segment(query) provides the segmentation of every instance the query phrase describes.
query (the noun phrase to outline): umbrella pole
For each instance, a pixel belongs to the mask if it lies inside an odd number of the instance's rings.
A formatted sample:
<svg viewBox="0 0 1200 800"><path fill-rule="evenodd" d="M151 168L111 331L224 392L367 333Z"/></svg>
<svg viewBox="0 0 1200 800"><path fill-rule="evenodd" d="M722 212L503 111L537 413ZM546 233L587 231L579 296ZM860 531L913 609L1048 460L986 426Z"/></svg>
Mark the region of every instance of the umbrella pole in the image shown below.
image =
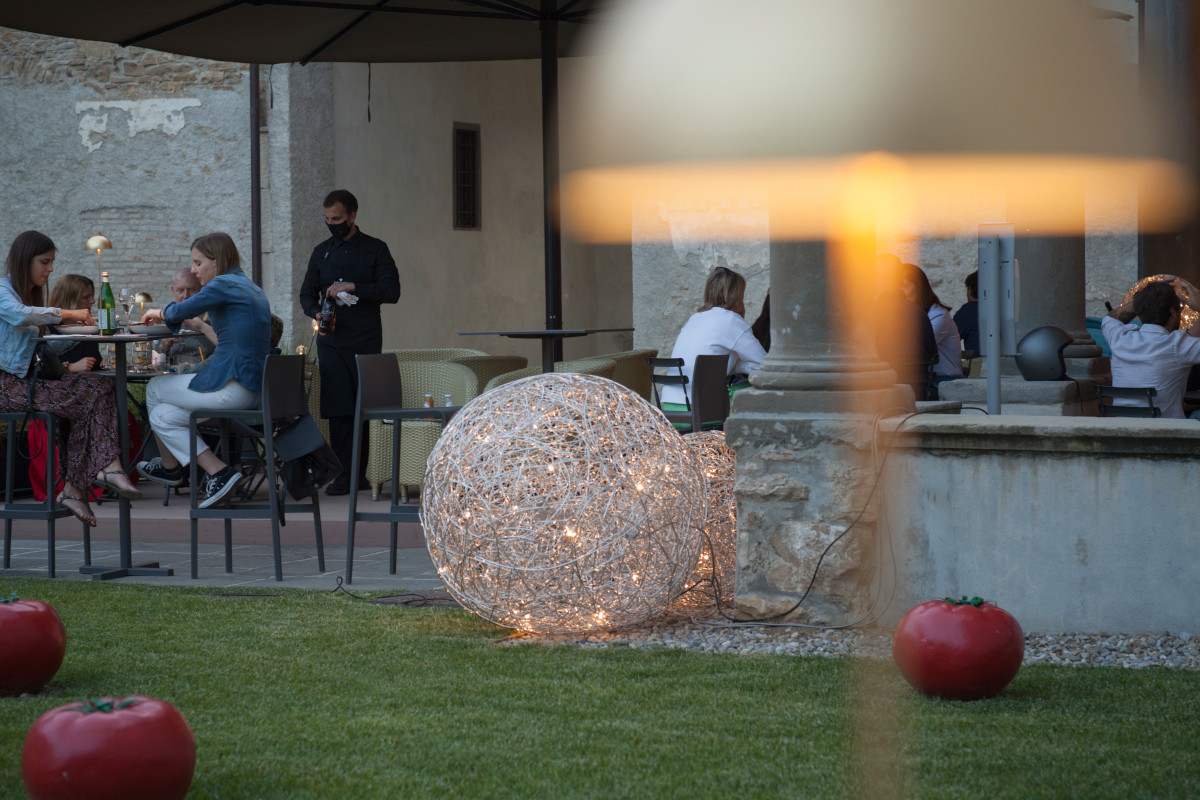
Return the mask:
<svg viewBox="0 0 1200 800"><path fill-rule="evenodd" d="M554 0L542 0L542 18L540 22L541 52L541 91L542 113L545 274L546 330L562 330L561 249L561 237L559 227L559 203L557 187L559 174L559 153L557 109L558 78L557 25ZM555 362L563 359L562 338L556 337L553 343Z"/></svg>

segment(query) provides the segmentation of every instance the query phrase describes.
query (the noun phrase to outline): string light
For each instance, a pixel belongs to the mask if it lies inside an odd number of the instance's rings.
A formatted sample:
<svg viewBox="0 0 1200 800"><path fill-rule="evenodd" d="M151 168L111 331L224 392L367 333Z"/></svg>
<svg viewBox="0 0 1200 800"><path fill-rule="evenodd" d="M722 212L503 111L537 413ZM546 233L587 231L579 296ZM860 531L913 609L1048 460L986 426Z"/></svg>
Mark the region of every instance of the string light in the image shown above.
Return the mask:
<svg viewBox="0 0 1200 800"><path fill-rule="evenodd" d="M706 540L688 582L689 587L676 601L677 606L692 608L711 607L718 603L728 605L732 603L736 570L737 534L736 506L734 492L736 469L735 452L727 445L724 431L707 431L689 434L682 437L699 459L705 480L707 500L707 515L705 523Z"/></svg>
<svg viewBox="0 0 1200 800"><path fill-rule="evenodd" d="M1192 284L1185 280L1176 276L1167 274L1157 274L1140 279L1135 285L1128 290L1122 299L1122 304L1131 303L1134 296L1139 290L1150 283L1164 281L1171 285L1183 306L1181 310L1179 330L1186 330L1192 327L1200 316L1200 309L1193 308L1189 303L1189 298L1196 297L1200 303L1200 294Z"/></svg>
<svg viewBox="0 0 1200 800"><path fill-rule="evenodd" d="M448 591L467 609L498 624L538 632L575 632L618 628L657 617L686 586L700 553L705 515L704 477L693 451L656 410L635 393L607 379L586 375L549 373L506 384L476 397L456 415L429 456L421 512L430 554Z"/></svg>

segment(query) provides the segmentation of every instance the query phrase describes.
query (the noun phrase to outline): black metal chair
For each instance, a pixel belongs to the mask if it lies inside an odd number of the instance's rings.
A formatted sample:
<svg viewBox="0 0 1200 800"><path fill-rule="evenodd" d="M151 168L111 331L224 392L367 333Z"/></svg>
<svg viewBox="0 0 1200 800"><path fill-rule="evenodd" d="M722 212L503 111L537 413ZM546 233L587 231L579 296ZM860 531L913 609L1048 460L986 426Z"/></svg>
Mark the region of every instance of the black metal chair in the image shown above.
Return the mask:
<svg viewBox="0 0 1200 800"><path fill-rule="evenodd" d="M47 539L48 577L55 578L55 550L56 520L72 516L72 512L64 506L56 504L56 484L55 465L64 452L59 437L61 418L45 411L0 413L0 422L6 423L6 464L4 501L0 514L5 524L3 565L6 569L11 567L12 524L14 520L43 520L47 526ZM20 439L25 436L26 427L22 424L30 420L41 421L45 427L47 444L45 485L47 498L41 503L15 501L16 454ZM90 528L83 523L84 565L91 565Z"/></svg>
<svg viewBox="0 0 1200 800"><path fill-rule="evenodd" d="M232 519L270 519L272 524L272 542L276 581L282 581L282 564L280 530L283 514L287 512L311 512L313 520L319 572L325 572L325 564L318 492L311 494L309 503L286 503L279 479L279 465L273 439L278 431L308 411L304 385L304 356L268 355L265 362L261 409L196 409L190 415L190 479L192 488L190 506L191 532L191 578L198 578L198 523L200 519L224 519L225 572L232 573ZM262 460L268 497L265 504L237 498L226 507L199 508L199 471L196 461L196 438L204 421L218 426L221 442L237 441L238 435L261 440Z"/></svg>
<svg viewBox="0 0 1200 800"><path fill-rule="evenodd" d="M440 421L443 427L461 407L403 408L402 380L396 355L387 353L372 355L357 354L358 384L353 431L360 431L369 420L392 421L391 501L387 512L357 512L357 488L360 475L360 460L361 436L354 436L349 481L350 490L345 583L352 583L355 534L357 521L384 521L390 523L389 574L395 574L397 553L397 526L399 522L419 521L419 504L400 503L399 473L402 426L396 422L403 420L427 420Z"/></svg>
<svg viewBox="0 0 1200 800"><path fill-rule="evenodd" d="M1161 417L1162 410L1154 404L1158 391L1153 387L1117 387L1097 385L1095 387L1099 403L1099 411L1101 417L1156 418ZM1117 398L1141 401L1139 406L1113 405L1112 400Z"/></svg>
<svg viewBox="0 0 1200 800"><path fill-rule="evenodd" d="M696 358L692 372L691 387L689 392L689 379L683 372L684 360L680 358L646 358L651 370L652 391L655 404L675 427L682 433L705 430L721 430L729 414L730 403L726 371L729 357L722 355L701 355ZM660 392L661 386L677 386L684 390L686 411L663 410ZM657 369L675 369L677 374L657 373Z"/></svg>

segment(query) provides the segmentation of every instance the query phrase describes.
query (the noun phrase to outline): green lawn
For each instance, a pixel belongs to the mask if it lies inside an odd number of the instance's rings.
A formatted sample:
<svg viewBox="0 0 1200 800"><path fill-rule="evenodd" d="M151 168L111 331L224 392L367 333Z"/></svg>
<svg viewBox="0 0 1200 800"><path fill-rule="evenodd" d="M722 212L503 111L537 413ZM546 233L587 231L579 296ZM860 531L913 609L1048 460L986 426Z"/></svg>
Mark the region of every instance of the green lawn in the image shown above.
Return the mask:
<svg viewBox="0 0 1200 800"><path fill-rule="evenodd" d="M1200 797L1200 672L1026 666L1002 698L966 704L914 697L889 663L776 656L750 657L674 651L497 645L509 633L456 610L374 605L327 592L281 591L279 597L218 598L208 589L26 580L0 582L0 593L46 600L56 607L68 630L68 657L52 684L37 697L0 699L0 798L23 798L18 759L25 732L40 713L65 702L105 694L146 694L173 702L185 714L197 735L198 764L190 798L627 798L946 797Z"/></svg>

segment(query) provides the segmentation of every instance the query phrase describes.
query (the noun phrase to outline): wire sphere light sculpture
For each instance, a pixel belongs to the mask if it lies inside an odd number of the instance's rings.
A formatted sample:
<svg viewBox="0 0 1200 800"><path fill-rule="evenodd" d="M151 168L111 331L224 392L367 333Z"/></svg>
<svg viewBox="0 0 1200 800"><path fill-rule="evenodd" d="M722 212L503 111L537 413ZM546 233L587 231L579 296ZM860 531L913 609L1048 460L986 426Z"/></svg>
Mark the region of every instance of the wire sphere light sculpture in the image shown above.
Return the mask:
<svg viewBox="0 0 1200 800"><path fill-rule="evenodd" d="M736 475L735 452L727 445L724 431L706 431L687 434L683 438L697 456L705 479L707 514L705 524L705 541L694 570L688 581L689 586L676 602L679 607L696 608L728 605L732 602L736 572L737 526L734 487Z"/></svg>
<svg viewBox="0 0 1200 800"><path fill-rule="evenodd" d="M1188 330L1200 316L1200 310L1190 305L1190 298L1196 298L1200 303L1200 294L1190 282L1176 276L1168 274L1158 274L1140 279L1137 283L1126 292L1122 299L1122 304L1130 302L1135 294L1146 285L1155 282L1164 281L1169 283L1175 290L1177 296L1183 305L1180 315L1180 330Z"/></svg>
<svg viewBox="0 0 1200 800"><path fill-rule="evenodd" d="M705 512L704 479L694 453L662 415L636 393L601 377L567 373L548 373L505 384L476 397L454 417L430 455L423 487L422 517L431 558L447 590L467 609L499 625L546 633L606 630L642 622L661 614L685 586L700 553Z"/></svg>

